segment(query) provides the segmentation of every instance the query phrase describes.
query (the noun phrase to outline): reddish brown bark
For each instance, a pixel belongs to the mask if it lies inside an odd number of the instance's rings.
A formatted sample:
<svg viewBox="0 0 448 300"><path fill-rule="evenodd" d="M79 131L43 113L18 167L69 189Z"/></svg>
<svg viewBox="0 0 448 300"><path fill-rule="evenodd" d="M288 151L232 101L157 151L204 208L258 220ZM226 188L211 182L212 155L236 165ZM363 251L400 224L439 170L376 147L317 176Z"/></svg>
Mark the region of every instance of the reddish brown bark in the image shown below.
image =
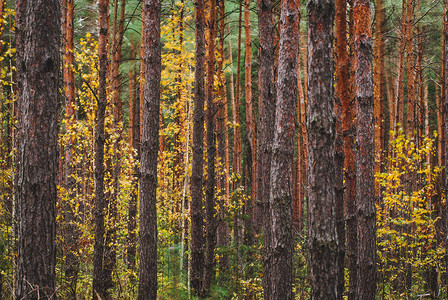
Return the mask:
<svg viewBox="0 0 448 300"><path fill-rule="evenodd" d="M335 171L334 167L335 161L335 119L334 110L335 104L333 96L333 40L334 2L314 0L308 2L308 95L308 117L307 122L308 144L308 168L307 172L308 182L308 243L310 258L311 299L336 299L338 282L337 257L338 246L336 226L335 205Z"/></svg>
<svg viewBox="0 0 448 300"><path fill-rule="evenodd" d="M292 170L294 150L295 108L297 97L297 67L298 45L298 26L299 22L298 1L281 0L280 41L277 92L277 104L275 118L275 129L272 147L271 174L270 208L271 228L272 232L271 237L270 277L271 281L270 295L264 295L269 299L292 299L292 256L293 252L292 209Z"/></svg>
<svg viewBox="0 0 448 300"><path fill-rule="evenodd" d="M216 10L216 0L210 0L209 14L207 22L208 29L207 68L207 89L206 93L207 99L207 108L206 119L207 133L206 137L207 141L207 166L206 201L205 205L206 211L206 250L204 270L203 276L202 297L205 297L209 295L211 283L214 274L215 256L214 251L216 244L216 231L217 225L215 203L215 186L216 182L215 173L216 145L216 106L214 102L215 95L214 90L215 47L215 40L217 33Z"/></svg>
<svg viewBox="0 0 448 300"><path fill-rule="evenodd" d="M350 100L349 87L349 70L347 46L346 8L347 6L346 0L336 0L335 5L335 95L336 134L335 151L335 205L336 227L338 238L337 273L338 271L337 294L337 298L341 300L344 290L344 269L345 247L345 229L344 206L344 152L343 137L342 114L342 103L347 104Z"/></svg>
<svg viewBox="0 0 448 300"><path fill-rule="evenodd" d="M355 96L357 111L356 117L357 121L356 183L356 192L358 247L358 276L357 299L367 300L375 298L376 282L376 216L374 186L374 108L372 70L372 43L370 21L370 0L354 0L353 12L354 20L354 40Z"/></svg>
<svg viewBox="0 0 448 300"><path fill-rule="evenodd" d="M136 167L131 171L132 181L132 185L131 198L129 202L128 213L128 244L126 256L127 256L127 262L128 268L132 271L134 271L136 263L135 259L137 246L137 236L136 232L137 216L138 185L140 174L138 167ZM134 72L134 68L131 68L129 72L129 141L132 150L136 150L135 160L140 162L140 119L139 115L140 111L140 102L136 95L136 75ZM133 44L131 43L130 59L133 60L136 58L135 51ZM130 278L134 278L132 274Z"/></svg>
<svg viewBox="0 0 448 300"><path fill-rule="evenodd" d="M71 202L74 197L74 190L76 183L74 176L73 156L75 141L74 137L70 137L70 142L65 147L65 181L64 179L65 188L68 194L68 202L65 206L65 239L66 243L65 248L69 250L65 253L66 259L65 275L68 283L70 296L76 299L76 290L77 276L79 269L79 262L75 252L76 252L80 232L77 229L76 218L74 210L74 203ZM75 111L76 106L75 93L75 75L73 70L74 66L74 0L65 0L65 9L62 10L65 15L65 21L63 61L63 70L65 94L65 108L66 128L71 129L76 118Z"/></svg>
<svg viewBox="0 0 448 300"><path fill-rule="evenodd" d="M141 157L140 198L140 256L138 300L152 299L156 300L157 292L157 218L156 205L157 175L157 160L159 148L159 123L160 101L161 59L160 26L160 18L161 4L160 0L145 0L144 4L145 48L145 74L142 133L141 140Z"/></svg>
<svg viewBox="0 0 448 300"><path fill-rule="evenodd" d="M258 221L263 225L264 249L264 257L263 262L264 268L263 279L264 299L268 299L271 294L270 276L272 256L271 249L271 235L270 206L269 202L270 192L270 173L272 152L273 132L275 117L276 93L274 79L274 67L271 60L274 55L275 49L273 42L274 27L273 20L273 4L271 0L258 0L258 11L260 51L259 88L260 92L259 115L260 118L258 130L259 145L258 156L258 175L257 205L262 212L263 219Z"/></svg>
<svg viewBox="0 0 448 300"><path fill-rule="evenodd" d="M195 34L196 38L195 57L195 76L194 99L193 126L193 142L192 147L193 151L191 185L191 247L192 251L191 258L191 287L196 295L201 291L202 286L204 263L204 230L202 194L203 168L203 148L204 126L204 112L205 90L204 86L205 68L205 36L204 32L205 28L204 3L203 0L195 0Z"/></svg>
<svg viewBox="0 0 448 300"><path fill-rule="evenodd" d="M444 0L444 9L443 32L443 65L444 69L443 78L444 100L443 98L444 106L444 116L445 120L444 127L445 139L448 135L448 122L445 121L448 120L448 78L446 73L448 69L448 1ZM448 179L446 176L446 170L448 167L448 160L446 154L448 151L447 147L448 143L445 142L444 153L444 161L445 173L442 173L442 177L445 181L443 185L445 192L445 197L448 197ZM446 235L448 231L448 205L445 205L445 210L443 213L443 218L442 218L445 234ZM445 254L445 267L448 267L448 255ZM448 253L448 243L445 243L445 253ZM448 287L447 275L443 284Z"/></svg>
<svg viewBox="0 0 448 300"><path fill-rule="evenodd" d="M402 16L401 23L400 38L398 50L399 52L399 56L397 64L397 78L395 94L395 99L396 99L394 111L395 112L394 119L394 129L397 133L399 127L404 127L403 121L404 99L404 89L405 61L406 37L406 22L407 0L402 0Z"/></svg>
<svg viewBox="0 0 448 300"><path fill-rule="evenodd" d="M225 208L228 204L230 191L229 178L229 147L228 126L227 128L228 120L226 88L223 66L225 57L224 48L225 22L225 5L224 0L220 0L218 4L219 6L219 45L218 50L219 54L218 67L218 95L219 99L218 116L217 128L218 140L218 154L221 165L221 170L219 178L220 199L219 204L218 226L217 231L217 245L220 246L228 247L230 243L229 229L227 221L225 220L226 212ZM219 263L220 267L220 272L227 272L230 266L229 256L226 254L221 255Z"/></svg>
<svg viewBox="0 0 448 300"><path fill-rule="evenodd" d="M245 97L246 119L247 149L248 168L250 168L249 176L252 177L246 182L250 183L251 197L248 214L254 221L255 217L253 211L256 194L257 184L256 150L255 149L256 142L255 131L255 126L254 111L252 101L252 56L250 10L250 0L245 0L244 11L245 42Z"/></svg>
<svg viewBox="0 0 448 300"><path fill-rule="evenodd" d="M356 184L355 161L355 142L356 134L355 107L352 101L354 94L354 64L352 64L348 74L349 78L350 94L348 98L343 98L342 106L343 114L344 157L346 189L344 193L344 200L346 208L346 225L347 255L349 279L348 299L356 299L358 282L357 275L357 255L358 250L357 227L356 200ZM350 10L349 37L350 61L353 61L353 25L354 21L353 12L353 1L350 0Z"/></svg>
<svg viewBox="0 0 448 300"><path fill-rule="evenodd" d="M16 13L17 63L18 118L19 130L16 196L17 204L17 255L15 295L17 299L50 299L55 297L55 283L56 247L55 243L57 190L56 186L58 170L58 114L60 106L59 90L61 82L60 72L61 10L59 0L38 0L31 3L23 0L19 0L15 2Z"/></svg>
<svg viewBox="0 0 448 300"><path fill-rule="evenodd" d="M374 127L375 157L375 173L379 173L381 171L382 157L382 147L383 143L382 141L383 119L383 102L384 74L384 46L383 33L384 13L383 0L377 0L375 10L375 17L376 15L375 25L374 60L374 118L375 122ZM380 187L379 182L375 182L375 195L379 200L380 194Z"/></svg>
<svg viewBox="0 0 448 300"><path fill-rule="evenodd" d="M407 118L406 131L407 135L411 137L414 133L415 105L415 89L416 91L415 82L414 53L413 41L414 15L414 0L407 0L406 21L406 40L407 74L407 89L408 93L407 114Z"/></svg>

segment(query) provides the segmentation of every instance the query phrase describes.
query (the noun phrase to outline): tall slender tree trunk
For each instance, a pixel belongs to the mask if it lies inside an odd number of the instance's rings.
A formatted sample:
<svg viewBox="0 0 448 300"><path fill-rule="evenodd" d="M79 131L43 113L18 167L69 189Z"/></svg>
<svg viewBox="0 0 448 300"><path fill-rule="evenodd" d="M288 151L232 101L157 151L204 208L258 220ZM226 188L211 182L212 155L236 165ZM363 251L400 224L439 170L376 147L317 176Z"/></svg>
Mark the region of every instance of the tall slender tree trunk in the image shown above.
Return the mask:
<svg viewBox="0 0 448 300"><path fill-rule="evenodd" d="M240 187L241 183L242 176L243 178L241 160L241 129L240 110L241 88L240 84L241 76L241 52L242 18L242 6L243 0L239 0L239 8L238 31L237 60L237 65L235 97L235 104L233 108L234 126L234 136L233 167L233 171L237 177L234 183L234 190ZM240 264L240 246L242 239L242 221L240 216L242 212L238 211L235 215L234 222L234 236L236 251L236 259L238 264Z"/></svg>
<svg viewBox="0 0 448 300"><path fill-rule="evenodd" d="M56 202L57 198L56 183L58 171L58 116L60 99L58 90L61 86L60 70L61 12L59 1L53 0L36 0L31 3L23 0L17 0L16 7L17 69L18 97L19 143L17 188L16 193L18 206L17 279L15 289L16 299L48 299L55 298L55 276L56 254L55 236L56 228Z"/></svg>
<svg viewBox="0 0 448 300"><path fill-rule="evenodd" d="M338 273L337 294L337 299L342 299L344 288L344 280L345 238L344 198L344 151L343 138L344 134L342 122L342 104L350 101L349 87L349 70L347 46L347 16L346 12L347 4L346 0L336 0L335 3L335 81L335 104L336 126L335 157L335 206L336 226L338 238L338 244L337 269Z"/></svg>
<svg viewBox="0 0 448 300"><path fill-rule="evenodd" d="M333 1L323 1L315 0L308 2L308 65L309 69L308 80L308 117L307 122L308 144L308 226L308 240L310 260L311 299L336 299L338 282L337 258L338 246L335 209L335 171L334 167L335 161L335 119L334 110L335 104L333 96L333 25L335 9Z"/></svg>
<svg viewBox="0 0 448 300"><path fill-rule="evenodd" d="M65 238L66 244L64 249L68 249L65 254L66 260L65 275L69 288L69 292L72 298L76 298L76 293L77 277L79 270L79 262L76 253L77 246L80 233L76 223L78 220L75 213L75 205L73 202L76 185L75 174L75 169L73 157L75 149L75 138L71 137L65 149L65 179L64 183L68 201L64 207L65 211ZM74 0L65 0L65 8L62 9L65 14L65 21L63 61L63 69L65 100L65 108L66 128L71 131L76 119L75 109L76 110L75 88L74 59Z"/></svg>
<svg viewBox="0 0 448 300"><path fill-rule="evenodd" d="M353 12L354 20L354 33L355 95L357 110L356 118L357 122L356 183L356 196L358 236L358 276L357 299L366 300L375 298L376 280L376 217L374 183L374 108L372 72L372 43L370 21L370 0L354 0Z"/></svg>
<svg viewBox="0 0 448 300"><path fill-rule="evenodd" d="M407 113L407 117L406 132L409 137L413 136L414 132L415 102L415 91L416 89L415 84L414 51L413 43L414 13L414 6L415 0L407 0L406 21L406 36L407 76L407 90L408 94Z"/></svg>
<svg viewBox="0 0 448 300"><path fill-rule="evenodd" d="M204 213L202 208L203 204L202 184L203 178L203 149L204 127L204 112L205 90L204 84L205 70L205 27L204 4L204 0L195 0L195 34L196 38L195 57L195 76L194 99L193 126L193 142L192 146L193 150L191 183L191 243L192 250L191 263L191 286L195 294L200 293L202 286L204 263L204 220L203 222Z"/></svg>
<svg viewBox="0 0 448 300"><path fill-rule="evenodd" d="M272 261L271 242L270 200L270 174L272 151L272 145L274 136L272 128L274 128L276 101L276 93L274 79L274 66L272 63L272 57L274 57L275 51L273 40L274 29L273 16L273 2L270 0L258 0L258 12L259 30L260 48L259 91L260 93L258 139L259 137L258 164L258 174L257 205L261 205L264 244L263 265L263 281L264 299L267 300L272 293L271 288L271 269Z"/></svg>
<svg viewBox="0 0 448 300"><path fill-rule="evenodd" d="M356 132L355 109L354 104L352 100L354 96L354 66L352 63L348 76L349 96L342 99L343 122L344 152L345 177L346 187L344 194L344 200L346 208L346 229L347 251L347 256L349 279L348 299L352 300L356 299L356 292L358 283L357 274L357 253L358 249L357 228L356 199L356 184L355 161L355 144ZM353 59L353 0L349 0L350 6L349 41L349 49L351 49L349 54L351 62Z"/></svg>
<svg viewBox="0 0 448 300"><path fill-rule="evenodd" d="M140 256L139 283L138 300L156 299L157 293L157 217L156 206L157 174L157 162L159 147L159 123L160 101L161 59L160 26L160 18L161 4L160 0L145 0L144 4L145 48L145 72L143 116L141 143L141 166L140 189Z"/></svg>
<svg viewBox="0 0 448 300"><path fill-rule="evenodd" d="M221 172L219 180L220 196L217 235L217 245L226 247L229 246L230 241L229 236L229 229L227 221L225 220L226 214L225 206L228 205L230 191L229 180L229 139L227 126L228 120L226 88L225 78L223 69L225 56L224 49L225 23L225 0L219 0L218 6L219 8L219 46L218 50L219 54L218 67L218 96L220 100L219 102L218 115L218 123L217 127L218 135L218 154L220 158L221 166ZM224 274L227 272L230 266L229 257L227 254L222 254L220 258L220 272Z"/></svg>
<svg viewBox="0 0 448 300"><path fill-rule="evenodd" d="M203 277L202 297L208 296L210 290L211 282L214 276L214 271L215 260L214 249L216 245L216 227L217 229L215 202L215 182L216 184L215 173L216 143L216 116L215 118L216 107L214 101L215 96L214 89L215 47L215 40L217 31L216 12L216 0L211 0L210 5L208 24L208 32L207 65L207 112L206 116L207 134L207 171L206 194L206 248L205 265Z"/></svg>
<svg viewBox="0 0 448 300"><path fill-rule="evenodd" d="M107 103L107 92L106 81L108 60L107 55L108 31L108 0L99 0L99 32L100 32L98 44L99 66L99 83L98 90L96 130L95 135L96 135L95 172L95 204L94 209L95 239L93 261L94 270L93 273L93 292L92 299L96 299L99 297L102 299L108 299L109 295L107 291L105 265L104 259L105 243L105 230L104 217L106 206L106 201L104 191L104 156L105 134L104 125L105 127L105 114Z"/></svg>
<svg viewBox="0 0 448 300"><path fill-rule="evenodd" d="M271 295L267 295L269 299L280 299L285 300L292 299L292 258L294 243L292 223L292 170L294 150L295 108L297 97L297 69L299 16L298 11L298 1L281 0L281 22L278 77L277 104L275 118L275 129L272 147L270 204L271 231L271 240L272 260L270 264Z"/></svg>
<svg viewBox="0 0 448 300"><path fill-rule="evenodd" d="M383 0L376 0L375 15L376 16L375 25L374 60L374 123L375 121L374 127L375 157L375 173L381 172L383 143L382 140L383 124L384 126L383 117L384 119L383 110L383 101L384 79L384 44L383 33L384 13ZM381 191L379 182L375 182L375 197L379 200Z"/></svg>
<svg viewBox="0 0 448 300"><path fill-rule="evenodd" d="M443 82L442 88L444 89L444 121L444 138L448 137L448 122L445 121L448 120L448 79L447 75L448 65L448 1L444 0L444 9L443 32L443 61L442 59L444 65ZM442 173L442 176L445 180L444 184L445 194L445 199L448 195L448 179L446 176L446 170L448 167L448 158L446 154L448 153L448 149L447 148L448 144L445 139L444 151L440 155L444 154L444 159L445 173ZM445 210L443 213L443 224L445 235L448 231L448 205L445 205ZM448 243L445 242L445 267L448 267ZM448 275L445 274L443 285L448 288Z"/></svg>
<svg viewBox="0 0 448 300"><path fill-rule="evenodd" d="M254 207L256 195L257 184L256 151L255 147L256 143L255 128L254 110L252 102L252 51L250 11L250 0L245 0L244 11L245 42L245 96L246 116L247 154L248 170L250 167L250 177L248 181L250 184L251 196L248 214L248 219L251 218L251 222L257 218L254 213L255 212ZM248 234L253 236L253 232Z"/></svg>
<svg viewBox="0 0 448 300"><path fill-rule="evenodd" d="M394 110L395 113L394 118L394 129L396 132L396 136L399 126L404 127L403 121L404 101L404 89L405 61L406 37L406 22L407 0L402 0L402 12L401 25L399 47L398 46L399 56L397 64L397 73L396 92L395 96L396 102Z"/></svg>
<svg viewBox="0 0 448 300"><path fill-rule="evenodd" d="M131 171L132 181L132 185L131 198L129 202L128 213L128 232L127 261L128 267L131 271L131 279L135 278L134 274L136 262L137 236L136 228L137 220L138 185L138 183L140 176L139 168L137 166ZM140 102L136 95L136 84L134 68L131 68L129 72L129 141L132 146L131 149L136 152L135 160L140 162L140 116L139 118L140 110ZM131 43L130 59L135 60L135 50L133 44Z"/></svg>

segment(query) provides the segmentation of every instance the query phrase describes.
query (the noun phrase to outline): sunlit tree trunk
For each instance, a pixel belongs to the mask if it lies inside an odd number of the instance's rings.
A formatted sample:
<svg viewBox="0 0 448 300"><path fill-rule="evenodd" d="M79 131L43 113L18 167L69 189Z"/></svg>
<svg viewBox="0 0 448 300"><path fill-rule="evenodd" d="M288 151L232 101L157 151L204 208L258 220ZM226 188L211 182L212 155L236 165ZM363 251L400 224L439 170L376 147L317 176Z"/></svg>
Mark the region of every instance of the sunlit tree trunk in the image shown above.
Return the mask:
<svg viewBox="0 0 448 300"><path fill-rule="evenodd" d="M157 162L159 147L159 124L160 102L161 58L160 27L160 18L161 4L160 0L145 0L144 4L145 48L145 72L143 116L141 143L141 157L140 198L140 229L139 233L140 241L140 252L139 283L138 300L156 299L157 293L157 223L156 200L157 178Z"/></svg>
<svg viewBox="0 0 448 300"><path fill-rule="evenodd" d="M274 138L272 146L270 206L271 230L271 246L272 256L270 275L271 283L269 299L280 299L285 300L292 299L292 260L294 244L292 221L292 170L294 150L295 108L297 97L297 67L298 45L298 26L299 22L298 1L290 1L281 1L279 66L278 70L277 97Z"/></svg>
<svg viewBox="0 0 448 300"><path fill-rule="evenodd" d="M205 70L205 27L204 4L203 0L195 0L195 34L196 38L195 53L195 75L194 98L193 127L193 142L192 146L193 150L191 183L191 245L192 249L191 260L191 287L196 295L201 291L202 287L204 264L204 225L203 216L204 218L203 205L202 185L203 177L203 149L204 127L204 112L205 90L204 84Z"/></svg>
<svg viewBox="0 0 448 300"><path fill-rule="evenodd" d="M18 143L18 172L16 196L18 208L17 214L18 230L17 253L17 273L15 289L16 299L50 299L55 297L55 283L56 247L55 243L56 221L56 204L57 196L56 183L58 171L58 116L60 99L59 90L61 83L60 62L61 10L59 0L36 0L32 2L20 0L15 2L16 14L18 105L18 122L20 139Z"/></svg>
<svg viewBox="0 0 448 300"><path fill-rule="evenodd" d="M335 136L336 122L334 112L335 102L333 96L333 26L335 9L333 1L323 1L316 0L308 2L308 111L307 126L308 140L308 226L308 244L310 256L310 269L311 299L336 299L338 282L337 257L338 246L336 226L335 203Z"/></svg>
<svg viewBox="0 0 448 300"><path fill-rule="evenodd" d="M358 252L358 276L357 299L366 300L375 298L376 282L376 216L374 186L374 109L372 67L372 43L370 21L370 0L354 0L353 11L354 21L354 46L355 90L357 130L356 175L356 192Z"/></svg>

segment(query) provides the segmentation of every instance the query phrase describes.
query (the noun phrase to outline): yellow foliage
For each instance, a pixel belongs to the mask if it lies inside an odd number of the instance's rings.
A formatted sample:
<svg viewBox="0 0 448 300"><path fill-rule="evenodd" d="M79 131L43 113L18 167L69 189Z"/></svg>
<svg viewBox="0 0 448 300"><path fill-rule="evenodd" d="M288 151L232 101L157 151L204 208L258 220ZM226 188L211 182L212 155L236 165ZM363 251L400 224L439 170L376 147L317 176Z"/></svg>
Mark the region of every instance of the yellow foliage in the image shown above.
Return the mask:
<svg viewBox="0 0 448 300"><path fill-rule="evenodd" d="M390 152L388 159L388 171L376 174L376 180L380 183L382 190L382 201L377 204L377 234L378 256L378 268L384 283L404 284L404 278L410 276L417 280L422 272L432 267L442 268L441 260L445 249L436 243L436 223L438 219L435 213L435 198L441 203L443 193L436 193L435 184L441 173L441 168L432 166L429 162L435 147L435 138L426 137L421 139L419 147L414 140L408 138L400 132L396 139L391 141Z"/></svg>

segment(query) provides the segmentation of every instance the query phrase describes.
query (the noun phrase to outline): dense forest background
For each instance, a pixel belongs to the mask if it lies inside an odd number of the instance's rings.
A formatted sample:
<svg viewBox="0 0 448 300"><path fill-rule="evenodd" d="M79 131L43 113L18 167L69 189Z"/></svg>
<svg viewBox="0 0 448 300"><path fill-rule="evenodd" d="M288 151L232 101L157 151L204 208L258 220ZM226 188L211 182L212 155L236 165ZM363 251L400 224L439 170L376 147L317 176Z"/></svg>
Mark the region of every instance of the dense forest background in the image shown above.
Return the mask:
<svg viewBox="0 0 448 300"><path fill-rule="evenodd" d="M311 1L225 0L189 1L85 0L35 1L61 11L46 13L46 23L37 24L20 9L27 1L0 0L0 299L51 299L137 299L194 299L198 298L223 299L404 299L432 298L445 299L448 294L448 208L446 204L446 121L448 114L448 2L439 0ZM61 40L36 37L58 49L61 58L56 66L58 100L52 103L58 127L55 169L28 171L57 184L54 215L54 244L42 244L43 249L54 247L54 284L51 293L36 284L22 282L26 267L26 235L40 235L31 222L46 217L27 200L24 167L33 152L25 145L35 136L24 131L27 115L33 106L26 106L26 75L32 68L21 55L29 55L26 30L47 30L52 18L58 26ZM157 30L160 23L160 79L157 67ZM54 178L41 175L56 170ZM145 100L158 98L160 87L160 103ZM31 128L44 124L33 120ZM30 190L38 185L31 180Z"/></svg>

